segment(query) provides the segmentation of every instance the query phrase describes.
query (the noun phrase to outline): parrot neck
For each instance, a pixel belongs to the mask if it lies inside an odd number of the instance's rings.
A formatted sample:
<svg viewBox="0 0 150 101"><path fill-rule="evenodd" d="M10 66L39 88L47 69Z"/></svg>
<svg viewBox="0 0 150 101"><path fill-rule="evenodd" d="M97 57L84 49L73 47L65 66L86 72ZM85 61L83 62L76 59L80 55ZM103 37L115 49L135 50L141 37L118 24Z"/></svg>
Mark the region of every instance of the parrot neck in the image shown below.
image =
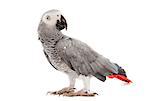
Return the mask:
<svg viewBox="0 0 150 101"><path fill-rule="evenodd" d="M45 25L47 24L41 23L39 28L38 29L39 37L42 43L42 40L44 42L48 42L52 44L54 44L59 41L59 40L63 38L64 35L63 35L61 31L57 30L56 27L50 27Z"/></svg>

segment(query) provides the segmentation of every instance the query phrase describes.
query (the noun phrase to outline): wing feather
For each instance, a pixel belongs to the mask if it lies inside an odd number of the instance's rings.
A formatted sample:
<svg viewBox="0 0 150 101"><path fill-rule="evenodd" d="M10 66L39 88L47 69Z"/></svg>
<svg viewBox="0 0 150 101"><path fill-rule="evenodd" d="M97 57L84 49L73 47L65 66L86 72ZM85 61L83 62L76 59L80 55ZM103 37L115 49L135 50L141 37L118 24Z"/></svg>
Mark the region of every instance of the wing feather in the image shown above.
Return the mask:
<svg viewBox="0 0 150 101"><path fill-rule="evenodd" d="M106 58L101 55L100 55L89 47L88 45L82 42L75 39L68 38L64 38L58 42L57 47L58 53L64 62L69 65L68 63L70 63L73 69L79 74L87 75L91 75L96 76L98 74L100 74L99 77L105 79L103 76L106 76L110 74L111 73L118 73L118 68Z"/></svg>

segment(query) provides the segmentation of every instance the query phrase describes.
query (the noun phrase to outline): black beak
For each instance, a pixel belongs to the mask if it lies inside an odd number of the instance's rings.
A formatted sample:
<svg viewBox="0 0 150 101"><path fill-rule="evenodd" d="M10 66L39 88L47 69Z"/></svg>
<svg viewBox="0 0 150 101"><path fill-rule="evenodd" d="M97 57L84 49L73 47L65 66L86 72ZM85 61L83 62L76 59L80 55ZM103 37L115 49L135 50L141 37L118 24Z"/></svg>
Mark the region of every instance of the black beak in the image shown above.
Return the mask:
<svg viewBox="0 0 150 101"><path fill-rule="evenodd" d="M67 23L65 18L61 15L60 21L58 20L57 19L56 28L59 30L63 30L65 27L67 31Z"/></svg>

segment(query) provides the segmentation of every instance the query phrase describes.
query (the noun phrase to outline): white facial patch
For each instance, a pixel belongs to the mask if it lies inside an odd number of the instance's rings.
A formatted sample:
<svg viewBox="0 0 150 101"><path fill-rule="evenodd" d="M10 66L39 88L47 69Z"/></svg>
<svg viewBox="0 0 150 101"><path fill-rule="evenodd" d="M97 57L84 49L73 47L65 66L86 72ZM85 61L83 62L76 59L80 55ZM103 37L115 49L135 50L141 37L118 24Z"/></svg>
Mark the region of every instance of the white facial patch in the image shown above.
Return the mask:
<svg viewBox="0 0 150 101"><path fill-rule="evenodd" d="M61 12L57 10L49 10L51 11L47 11L47 12L43 14L42 19L43 22L50 26L52 26L56 25L58 19L59 20L60 20L61 14Z"/></svg>

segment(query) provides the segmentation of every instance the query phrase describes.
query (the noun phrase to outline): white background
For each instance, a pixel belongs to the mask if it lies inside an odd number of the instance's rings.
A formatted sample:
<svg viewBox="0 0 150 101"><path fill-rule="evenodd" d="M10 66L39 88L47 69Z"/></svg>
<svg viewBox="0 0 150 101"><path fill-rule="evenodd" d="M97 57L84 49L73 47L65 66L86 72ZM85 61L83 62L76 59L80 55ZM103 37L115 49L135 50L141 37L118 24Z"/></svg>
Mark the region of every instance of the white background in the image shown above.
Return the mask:
<svg viewBox="0 0 150 101"><path fill-rule="evenodd" d="M113 100L117 101L142 100L148 100L150 80L150 19L150 4L149 0L73 0L11 0L1 0L0 3L0 71L0 101L69 101L76 100L87 101L108 101ZM123 82L115 79L108 79L104 83L92 77L91 84L91 90L99 93L99 96L93 97L72 97L46 96L46 91L52 91L60 89L67 86L69 82L67 76L64 74L55 70L48 62L45 57L43 53L41 44L38 40L37 34L37 30L38 24L43 13L51 9L59 9L63 14L67 20L68 24L68 31L63 31L63 33L71 37L76 38L85 42L99 53L122 66L127 72L128 77L134 82L130 85L124 85ZM82 80L77 80L76 86L79 90L82 86Z"/></svg>

